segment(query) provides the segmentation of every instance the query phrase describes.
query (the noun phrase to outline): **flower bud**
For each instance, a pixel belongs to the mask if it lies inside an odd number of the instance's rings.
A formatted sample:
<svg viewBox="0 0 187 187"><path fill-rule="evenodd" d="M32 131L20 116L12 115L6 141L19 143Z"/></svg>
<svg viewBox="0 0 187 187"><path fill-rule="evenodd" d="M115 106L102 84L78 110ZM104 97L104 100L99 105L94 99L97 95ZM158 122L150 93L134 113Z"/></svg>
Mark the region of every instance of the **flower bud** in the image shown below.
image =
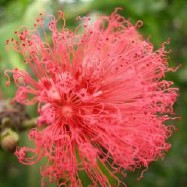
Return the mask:
<svg viewBox="0 0 187 187"><path fill-rule="evenodd" d="M2 149L8 152L12 152L15 151L19 138L19 136L16 132L9 128L8 128L4 130L3 131L1 134L1 145Z"/></svg>

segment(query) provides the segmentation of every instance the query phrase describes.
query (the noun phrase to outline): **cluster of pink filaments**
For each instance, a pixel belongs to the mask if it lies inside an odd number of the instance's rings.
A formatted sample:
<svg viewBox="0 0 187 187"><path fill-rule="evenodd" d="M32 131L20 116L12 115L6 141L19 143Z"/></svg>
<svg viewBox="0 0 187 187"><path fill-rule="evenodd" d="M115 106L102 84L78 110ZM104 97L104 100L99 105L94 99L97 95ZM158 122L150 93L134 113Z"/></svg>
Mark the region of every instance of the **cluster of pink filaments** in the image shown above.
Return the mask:
<svg viewBox="0 0 187 187"><path fill-rule="evenodd" d="M14 100L27 105L37 103L39 115L37 128L30 131L30 139L36 144L35 148L24 147L17 149L16 155L21 163L31 165L46 157L48 162L40 169L44 180L48 176L50 182L57 182L58 186L65 186L78 187L83 185L81 181L80 172L84 172L90 180L90 185L103 187L125 185L116 175L128 170L132 171L142 166L147 168L149 163L164 155L171 145L165 142L172 131L170 126L165 126L164 123L171 118L173 104L176 98L176 88L170 88L173 83L162 79L166 72L171 70L168 66L165 44L159 49L155 51L151 43L143 39L141 35L137 33L137 29L141 24L140 20L134 25L114 11L110 16L101 16L94 23L88 18L80 18L81 23L73 33L63 25L60 29L56 26L60 19L65 20L61 12L58 19L48 15L45 21L43 14L38 18L33 30L24 29L16 32L17 38L6 42L12 45L16 51L22 54L26 62L33 72L16 69L5 73L12 72L14 81L18 88ZM113 177L116 184L110 184L108 175ZM46 22L50 20L47 27ZM28 157L29 152L32 156Z"/></svg>

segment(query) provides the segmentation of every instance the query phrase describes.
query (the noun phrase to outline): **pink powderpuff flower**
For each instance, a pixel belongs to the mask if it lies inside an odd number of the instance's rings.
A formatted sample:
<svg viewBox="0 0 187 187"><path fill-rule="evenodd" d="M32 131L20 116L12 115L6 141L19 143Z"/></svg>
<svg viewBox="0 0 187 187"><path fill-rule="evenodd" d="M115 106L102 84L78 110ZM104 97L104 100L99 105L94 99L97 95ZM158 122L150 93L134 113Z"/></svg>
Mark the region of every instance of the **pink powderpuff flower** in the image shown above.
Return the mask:
<svg viewBox="0 0 187 187"><path fill-rule="evenodd" d="M19 69L8 70L4 73L8 78L8 85L10 81L9 72L13 74L14 82L18 88L14 100L22 104L29 105L37 103L39 115L37 127L30 131L29 138L35 143L35 148L25 147L17 148L15 154L22 164L31 165L45 158L46 162L45 166L41 168L42 186L46 185L44 181L56 182L58 186L67 186L76 187L83 186L80 175L82 171L90 180L90 186L125 186L124 182L118 178L120 173L125 176L124 171L133 171L137 168L147 168L149 163L163 157L165 152L171 147L167 140L172 132L172 126L165 125L166 120L174 119L173 105L177 95L177 88L171 87L173 83L164 79L165 73L174 69L168 67L168 53L165 48L166 42L157 50L136 31L143 24L140 20L134 25L128 20L118 14L116 9L110 16L100 16L94 22L89 18L78 18L80 24L73 32L65 27L64 13L60 12L57 19L52 16L40 15L37 20L33 31L25 28L15 32L16 38L6 42L23 55L25 62L31 68L27 71ZM115 183L108 181L112 176Z"/></svg>

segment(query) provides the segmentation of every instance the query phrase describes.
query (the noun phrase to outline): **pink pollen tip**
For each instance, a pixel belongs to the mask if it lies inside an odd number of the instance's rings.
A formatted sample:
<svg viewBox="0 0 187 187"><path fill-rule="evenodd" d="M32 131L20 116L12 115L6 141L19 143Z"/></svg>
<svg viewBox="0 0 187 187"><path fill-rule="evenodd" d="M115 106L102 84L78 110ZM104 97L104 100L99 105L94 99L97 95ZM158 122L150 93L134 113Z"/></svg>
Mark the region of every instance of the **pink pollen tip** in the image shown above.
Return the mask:
<svg viewBox="0 0 187 187"><path fill-rule="evenodd" d="M10 86L10 81L6 81L5 85L6 83L6 86Z"/></svg>

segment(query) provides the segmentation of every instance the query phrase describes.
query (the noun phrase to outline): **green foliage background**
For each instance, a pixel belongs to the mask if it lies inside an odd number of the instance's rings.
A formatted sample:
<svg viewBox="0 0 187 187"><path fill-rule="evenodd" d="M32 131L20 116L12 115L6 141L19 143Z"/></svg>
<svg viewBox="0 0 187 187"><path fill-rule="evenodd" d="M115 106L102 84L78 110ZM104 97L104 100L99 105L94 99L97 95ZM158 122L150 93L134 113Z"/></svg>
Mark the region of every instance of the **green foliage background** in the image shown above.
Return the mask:
<svg viewBox="0 0 187 187"><path fill-rule="evenodd" d="M148 171L144 174L144 178L139 181L136 179L140 176L140 171L133 173L129 173L126 182L129 187L187 187L187 1L185 0L95 0L84 2L80 0L74 0L73 4L71 0L62 1L58 0L0 0L0 84L3 98L9 98L13 96L15 88L13 86L9 88L5 87L5 79L3 75L3 69L17 67L25 68L20 56L11 50L7 51L5 48L6 39L11 38L15 30L23 25L27 25L32 28L36 16L41 12L46 12L56 14L57 10L64 10L67 21L67 26L73 29L76 25L75 18L79 15L85 15L88 13L95 12L109 14L113 11L115 7L122 7L125 9L119 13L126 17L130 17L133 23L137 20L143 20L144 26L139 30L146 37L150 37L150 40L155 44L155 48L159 47L161 43L169 38L171 39L170 49L174 52L171 54L170 65L173 66L183 65L176 73L169 73L166 78L174 81L176 86L180 88L178 100L175 106L175 111L181 118L176 121L177 130L170 140L172 143L172 148L164 159L151 164ZM20 165L14 155L3 152L0 152L0 187L40 187L40 182L39 165L29 167ZM25 140L26 133L21 134L21 140L20 144L30 144ZM57 186L52 184L48 186L52 186Z"/></svg>

